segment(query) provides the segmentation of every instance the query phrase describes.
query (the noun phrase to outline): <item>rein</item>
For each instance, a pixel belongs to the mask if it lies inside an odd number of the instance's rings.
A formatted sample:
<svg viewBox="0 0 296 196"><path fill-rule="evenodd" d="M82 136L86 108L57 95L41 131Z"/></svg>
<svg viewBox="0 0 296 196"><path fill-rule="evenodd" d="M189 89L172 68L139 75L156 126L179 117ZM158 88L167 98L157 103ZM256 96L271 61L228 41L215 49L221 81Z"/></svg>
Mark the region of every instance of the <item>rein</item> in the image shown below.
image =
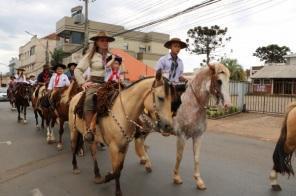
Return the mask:
<svg viewBox="0 0 296 196"><path fill-rule="evenodd" d="M119 82L119 97L121 105L121 107L123 111L125 117L127 121L136 127L138 127L141 131L142 132L146 132L143 127L136 122L128 118L130 117L126 114L126 111L123 104L122 100L121 91L121 87ZM115 115L112 111L113 110L109 109L108 110L111 116L117 125L120 129L124 137L126 138L127 142L131 142L132 141L134 137L135 131L129 136L128 137L127 133L120 124ZM155 100L155 95L154 88L155 90L154 84L155 86L155 80L151 88L146 94L144 97L144 101L146 99L148 95L152 92L153 96L153 106L155 115L157 119L157 124L160 124L160 119L159 114L156 107Z"/></svg>

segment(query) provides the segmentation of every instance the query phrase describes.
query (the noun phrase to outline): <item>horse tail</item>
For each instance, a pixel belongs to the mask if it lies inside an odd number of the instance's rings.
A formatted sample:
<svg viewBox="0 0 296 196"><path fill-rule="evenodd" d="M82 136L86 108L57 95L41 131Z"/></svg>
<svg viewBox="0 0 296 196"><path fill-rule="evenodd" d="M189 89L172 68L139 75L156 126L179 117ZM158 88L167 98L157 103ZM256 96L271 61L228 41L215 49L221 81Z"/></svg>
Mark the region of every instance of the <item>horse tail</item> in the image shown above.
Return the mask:
<svg viewBox="0 0 296 196"><path fill-rule="evenodd" d="M284 150L285 143L287 138L287 119L290 112L290 111L296 107L296 103L294 103L289 106L285 116L281 130L281 133L275 148L273 155L274 168L273 169L277 172L283 174L287 173L290 177L291 174L294 175L294 173L291 161L293 153L293 151L291 152L286 153Z"/></svg>

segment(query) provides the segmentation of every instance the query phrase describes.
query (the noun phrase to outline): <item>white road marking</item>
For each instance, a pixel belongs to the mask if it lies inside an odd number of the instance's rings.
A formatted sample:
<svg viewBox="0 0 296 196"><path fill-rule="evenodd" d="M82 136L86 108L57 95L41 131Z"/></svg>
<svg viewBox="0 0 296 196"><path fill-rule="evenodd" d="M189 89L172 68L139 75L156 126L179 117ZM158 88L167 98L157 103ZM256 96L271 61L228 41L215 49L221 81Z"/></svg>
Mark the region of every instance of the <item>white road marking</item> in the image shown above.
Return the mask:
<svg viewBox="0 0 296 196"><path fill-rule="evenodd" d="M41 191L37 188L36 188L32 190L31 189L32 196L44 196Z"/></svg>
<svg viewBox="0 0 296 196"><path fill-rule="evenodd" d="M10 141L0 141L0 144L4 144L11 145L13 143Z"/></svg>

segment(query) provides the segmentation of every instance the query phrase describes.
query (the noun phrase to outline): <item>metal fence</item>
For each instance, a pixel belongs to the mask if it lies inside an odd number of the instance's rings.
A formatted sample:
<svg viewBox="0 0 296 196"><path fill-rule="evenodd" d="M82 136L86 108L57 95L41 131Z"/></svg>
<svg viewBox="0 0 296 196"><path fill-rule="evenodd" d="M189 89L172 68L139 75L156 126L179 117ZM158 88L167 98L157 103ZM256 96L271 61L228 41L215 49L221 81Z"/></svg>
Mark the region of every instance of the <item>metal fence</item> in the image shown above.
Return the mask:
<svg viewBox="0 0 296 196"><path fill-rule="evenodd" d="M289 104L296 101L296 96L294 95L280 95L260 94L256 94L253 92L253 88L252 84L245 82L230 82L229 87L230 94L232 103L232 105L237 107L241 112L244 108L247 111L265 113L280 114L284 114ZM215 105L215 100L211 97L209 104L211 106Z"/></svg>

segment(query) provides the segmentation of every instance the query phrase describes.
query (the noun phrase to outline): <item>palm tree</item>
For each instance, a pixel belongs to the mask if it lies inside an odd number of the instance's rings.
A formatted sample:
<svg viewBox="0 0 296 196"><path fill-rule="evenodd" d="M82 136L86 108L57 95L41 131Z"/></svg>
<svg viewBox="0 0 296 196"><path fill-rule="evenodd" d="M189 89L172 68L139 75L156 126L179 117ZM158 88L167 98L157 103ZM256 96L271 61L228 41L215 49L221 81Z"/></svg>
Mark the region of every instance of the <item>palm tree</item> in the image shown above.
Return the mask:
<svg viewBox="0 0 296 196"><path fill-rule="evenodd" d="M54 49L53 53L51 53L51 60L52 58L51 63L52 67L53 66L59 63L62 63L64 57L65 59L66 55L66 53L62 50L64 49Z"/></svg>
<svg viewBox="0 0 296 196"><path fill-rule="evenodd" d="M242 81L246 80L246 75L241 65L239 63L238 65L237 59L233 59L227 58L226 59L222 59L221 62L223 64L229 69L230 73L230 80L237 81Z"/></svg>

